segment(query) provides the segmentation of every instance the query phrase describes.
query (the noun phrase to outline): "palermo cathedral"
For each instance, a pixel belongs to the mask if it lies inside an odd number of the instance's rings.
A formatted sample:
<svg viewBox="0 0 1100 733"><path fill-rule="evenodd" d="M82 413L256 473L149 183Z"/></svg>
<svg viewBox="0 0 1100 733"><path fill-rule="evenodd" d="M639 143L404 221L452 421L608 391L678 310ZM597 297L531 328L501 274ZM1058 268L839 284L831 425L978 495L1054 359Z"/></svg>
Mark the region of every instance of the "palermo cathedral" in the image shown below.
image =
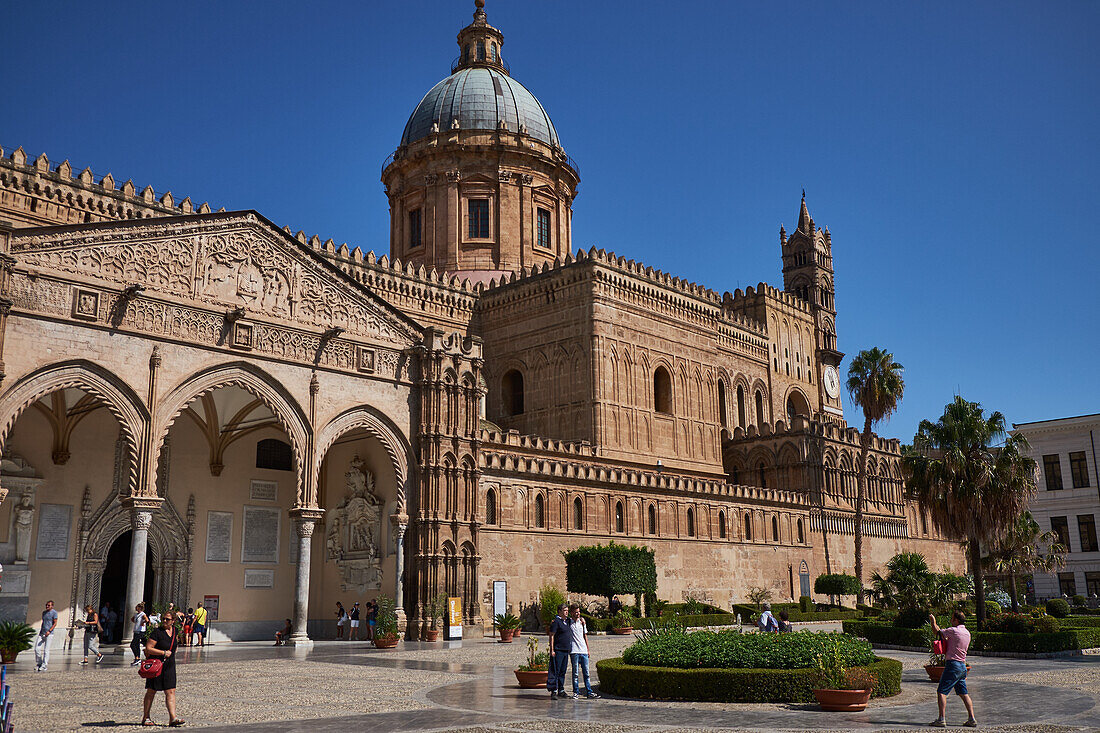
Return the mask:
<svg viewBox="0 0 1100 733"><path fill-rule="evenodd" d="M844 421L830 232L816 225L803 200L794 231L778 230L784 283L719 293L607 251L572 249L571 210L581 177L543 105L510 74L502 55L503 37L478 0L473 22L458 33L459 57L413 111L381 174L391 214L388 257L281 229L256 211L220 211L163 193L9 150L0 159L0 557L3 567L0 616L37 622L44 602L52 599L70 628L85 604L131 608L139 601L209 606L214 639L266 639L290 617L299 643L333 633L335 603L395 596L411 638L426 628L425 600L442 592L461 598L466 635L478 635L491 620L494 581L506 581L507 604L517 612L546 581L565 586L562 550L611 540L654 548L662 599L694 597L725 606L763 585L779 600L812 594L812 578L826 571L851 573L858 432ZM958 546L939 537L921 509L904 500L897 439L872 439L865 529L868 572L901 550L921 551L933 567L961 564Z"/></svg>

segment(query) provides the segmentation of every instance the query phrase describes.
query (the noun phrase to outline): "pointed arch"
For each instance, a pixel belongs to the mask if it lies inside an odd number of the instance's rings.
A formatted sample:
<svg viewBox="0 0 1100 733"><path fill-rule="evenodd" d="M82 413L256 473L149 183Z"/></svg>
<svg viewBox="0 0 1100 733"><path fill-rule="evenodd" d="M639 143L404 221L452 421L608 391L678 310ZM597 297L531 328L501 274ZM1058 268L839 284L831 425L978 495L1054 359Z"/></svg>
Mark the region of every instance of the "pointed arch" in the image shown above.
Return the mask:
<svg viewBox="0 0 1100 733"><path fill-rule="evenodd" d="M411 455L411 446L408 440L388 418L369 406L359 406L348 410L335 417L316 434L313 467L314 486L319 479L321 466L328 451L341 435L360 428L379 441L390 458L395 471L397 483L397 494L396 499L400 513L406 513L406 486L410 479L408 466L416 464Z"/></svg>

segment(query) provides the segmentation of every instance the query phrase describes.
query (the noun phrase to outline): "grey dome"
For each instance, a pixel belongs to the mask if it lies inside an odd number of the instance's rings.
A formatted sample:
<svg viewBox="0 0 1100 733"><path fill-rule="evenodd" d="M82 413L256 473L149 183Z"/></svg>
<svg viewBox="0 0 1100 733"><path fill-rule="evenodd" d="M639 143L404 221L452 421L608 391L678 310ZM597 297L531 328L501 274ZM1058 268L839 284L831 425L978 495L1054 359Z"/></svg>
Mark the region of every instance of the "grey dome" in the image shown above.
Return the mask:
<svg viewBox="0 0 1100 733"><path fill-rule="evenodd" d="M548 115L540 103L522 84L503 73L492 68L474 67L459 70L435 85L425 96L411 115L402 136L401 144L405 145L428 136L434 123L438 122L440 131L450 129L453 119L457 118L462 129L496 130L503 119L512 132L518 131L520 123L525 125L527 134L554 147L561 147L556 131Z"/></svg>

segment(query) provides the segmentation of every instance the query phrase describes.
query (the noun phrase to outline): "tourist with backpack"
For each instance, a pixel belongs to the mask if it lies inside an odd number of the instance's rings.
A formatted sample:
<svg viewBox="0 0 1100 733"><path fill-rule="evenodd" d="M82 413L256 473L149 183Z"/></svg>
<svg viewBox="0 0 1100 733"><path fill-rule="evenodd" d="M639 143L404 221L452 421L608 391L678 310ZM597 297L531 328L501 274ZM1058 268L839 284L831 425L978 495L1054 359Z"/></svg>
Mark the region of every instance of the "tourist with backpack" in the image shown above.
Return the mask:
<svg viewBox="0 0 1100 733"><path fill-rule="evenodd" d="M772 613L770 603L764 603L762 612L757 622L758 628L762 633L778 633L780 627L778 622Z"/></svg>
<svg viewBox="0 0 1100 733"><path fill-rule="evenodd" d="M96 613L93 605L89 604L85 606L86 619L79 624L84 627L84 634L83 647L84 655L80 665L88 665L89 653L95 654L95 664L101 663L104 655L98 651L99 635L103 630L100 624L100 615Z"/></svg>

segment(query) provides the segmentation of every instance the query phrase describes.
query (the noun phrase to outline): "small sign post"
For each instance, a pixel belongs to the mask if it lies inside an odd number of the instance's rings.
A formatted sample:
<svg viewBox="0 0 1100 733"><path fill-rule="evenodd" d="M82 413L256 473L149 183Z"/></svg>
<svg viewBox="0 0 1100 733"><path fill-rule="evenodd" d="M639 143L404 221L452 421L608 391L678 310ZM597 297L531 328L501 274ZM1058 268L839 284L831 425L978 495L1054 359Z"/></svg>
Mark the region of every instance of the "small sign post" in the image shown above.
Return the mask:
<svg viewBox="0 0 1100 733"><path fill-rule="evenodd" d="M462 640L462 599L459 597L448 597L448 619L446 640Z"/></svg>
<svg viewBox="0 0 1100 733"><path fill-rule="evenodd" d="M494 621L497 616L507 613L507 582L503 580L498 580L493 582L493 613ZM494 637L496 632L496 628L494 623Z"/></svg>

